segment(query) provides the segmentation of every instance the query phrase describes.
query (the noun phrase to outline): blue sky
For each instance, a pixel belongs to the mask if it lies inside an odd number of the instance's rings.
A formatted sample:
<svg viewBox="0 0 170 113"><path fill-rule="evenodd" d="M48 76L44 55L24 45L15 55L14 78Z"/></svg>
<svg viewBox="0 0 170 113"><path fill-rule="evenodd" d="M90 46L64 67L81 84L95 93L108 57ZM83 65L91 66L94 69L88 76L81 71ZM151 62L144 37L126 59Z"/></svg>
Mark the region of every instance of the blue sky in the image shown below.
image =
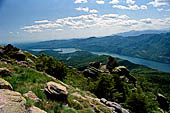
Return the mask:
<svg viewBox="0 0 170 113"><path fill-rule="evenodd" d="M93 36L103 36L110 35L116 33L123 32L131 30L136 30L159 29L165 29L170 28L170 0L0 0L0 43L5 43L28 42L33 42L47 40L59 39L82 38Z"/></svg>

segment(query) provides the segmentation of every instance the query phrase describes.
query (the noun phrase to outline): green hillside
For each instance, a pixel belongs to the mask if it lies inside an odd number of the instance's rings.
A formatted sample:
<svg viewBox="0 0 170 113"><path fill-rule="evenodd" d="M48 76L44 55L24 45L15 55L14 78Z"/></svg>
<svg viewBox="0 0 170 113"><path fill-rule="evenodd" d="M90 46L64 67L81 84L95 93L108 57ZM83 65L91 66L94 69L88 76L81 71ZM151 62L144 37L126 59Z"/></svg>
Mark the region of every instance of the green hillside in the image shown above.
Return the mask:
<svg viewBox="0 0 170 113"><path fill-rule="evenodd" d="M85 39L81 39L61 40L56 40L48 41L26 45L21 47L25 48L39 48L37 49L44 48L51 48L49 49L56 48L78 48L83 50L99 52L106 52L113 53L130 56L147 59L160 62L166 63L170 63L170 33L163 33L159 34L145 34L137 36L122 37L120 36L108 36L99 38L93 37Z"/></svg>

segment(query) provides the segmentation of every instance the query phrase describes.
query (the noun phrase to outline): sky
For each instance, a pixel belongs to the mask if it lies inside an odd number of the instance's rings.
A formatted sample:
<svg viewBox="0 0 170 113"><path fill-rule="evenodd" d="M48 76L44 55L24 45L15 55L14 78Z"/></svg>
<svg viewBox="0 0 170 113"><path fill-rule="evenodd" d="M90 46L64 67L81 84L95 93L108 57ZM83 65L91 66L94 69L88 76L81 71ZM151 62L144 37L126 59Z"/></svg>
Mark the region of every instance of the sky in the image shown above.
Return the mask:
<svg viewBox="0 0 170 113"><path fill-rule="evenodd" d="M29 42L33 42L49 40L65 39L78 38L84 38L94 36L106 36L111 35L117 33L124 32L132 30L151 30L170 29L170 0L0 0L0 43L12 43Z"/></svg>

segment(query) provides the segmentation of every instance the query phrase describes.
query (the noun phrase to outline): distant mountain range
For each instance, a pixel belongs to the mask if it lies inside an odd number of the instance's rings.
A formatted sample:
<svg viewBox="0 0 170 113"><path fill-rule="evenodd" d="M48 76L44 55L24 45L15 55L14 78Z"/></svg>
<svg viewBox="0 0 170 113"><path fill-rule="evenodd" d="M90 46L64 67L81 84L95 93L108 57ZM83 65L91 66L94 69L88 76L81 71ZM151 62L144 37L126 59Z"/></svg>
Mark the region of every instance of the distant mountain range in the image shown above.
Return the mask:
<svg viewBox="0 0 170 113"><path fill-rule="evenodd" d="M166 33L154 34L144 34L137 36L132 36L124 37L116 35L112 36L107 36L98 38L96 37L92 37L84 39L79 39L61 40L57 40L45 41L37 43L34 43L22 46L23 49L35 49L35 48L39 49L46 48L50 49L59 48L78 48L84 50L96 52L103 52L114 53L129 56L147 59L155 61L157 61L165 63L170 63L170 32Z"/></svg>
<svg viewBox="0 0 170 113"><path fill-rule="evenodd" d="M139 31L133 30L126 32L119 33L117 34L113 34L112 36L116 35L125 37L130 36L138 36L144 34L158 34L163 33L170 32L170 29L167 29L163 30L147 30Z"/></svg>

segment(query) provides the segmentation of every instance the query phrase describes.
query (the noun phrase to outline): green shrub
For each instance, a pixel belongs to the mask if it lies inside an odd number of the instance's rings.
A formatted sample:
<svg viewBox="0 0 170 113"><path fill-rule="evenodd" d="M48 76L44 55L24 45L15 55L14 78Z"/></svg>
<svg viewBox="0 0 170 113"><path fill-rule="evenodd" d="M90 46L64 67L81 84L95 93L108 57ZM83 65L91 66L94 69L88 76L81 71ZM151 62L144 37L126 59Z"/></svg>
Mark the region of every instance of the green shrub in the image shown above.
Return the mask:
<svg viewBox="0 0 170 113"><path fill-rule="evenodd" d="M66 75L66 68L63 63L62 63L58 61L53 57L49 56L49 57L42 53L42 55L41 53L37 61L36 62L36 67L38 71L44 71L50 75L60 80L62 80Z"/></svg>
<svg viewBox="0 0 170 113"><path fill-rule="evenodd" d="M127 100L126 102L129 107L129 108L132 112L139 113L151 113L152 109L153 109L154 111L155 107L154 105L153 107L149 101L149 98L145 95L141 88L138 88L135 92L131 93L131 94Z"/></svg>

